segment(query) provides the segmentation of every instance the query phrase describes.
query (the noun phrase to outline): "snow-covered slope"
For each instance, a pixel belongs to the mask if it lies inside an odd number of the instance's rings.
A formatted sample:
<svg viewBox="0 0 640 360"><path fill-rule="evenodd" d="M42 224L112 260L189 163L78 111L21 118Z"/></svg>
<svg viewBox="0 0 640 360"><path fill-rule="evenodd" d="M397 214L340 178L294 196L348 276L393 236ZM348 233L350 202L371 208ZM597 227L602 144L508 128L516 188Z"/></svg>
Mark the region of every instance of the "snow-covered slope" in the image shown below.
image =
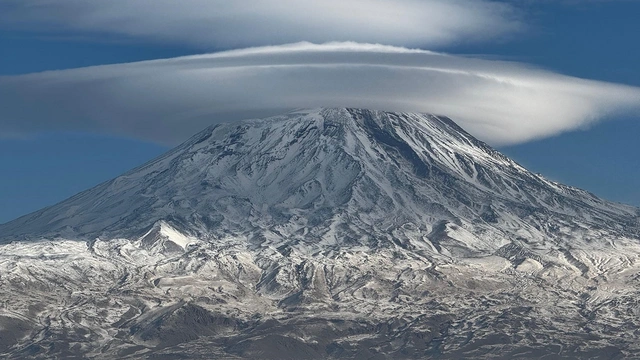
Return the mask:
<svg viewBox="0 0 640 360"><path fill-rule="evenodd" d="M620 354L629 356L637 351L639 315L636 304L640 275L640 225L638 209L602 200L584 191L558 184L530 172L465 132L447 117L351 109L300 110L282 116L212 126L160 158L61 203L0 226L0 298L4 305L0 312L0 354L16 357L86 356L103 358L184 355L205 358L310 358L427 357L474 358L563 356L585 358Z"/></svg>

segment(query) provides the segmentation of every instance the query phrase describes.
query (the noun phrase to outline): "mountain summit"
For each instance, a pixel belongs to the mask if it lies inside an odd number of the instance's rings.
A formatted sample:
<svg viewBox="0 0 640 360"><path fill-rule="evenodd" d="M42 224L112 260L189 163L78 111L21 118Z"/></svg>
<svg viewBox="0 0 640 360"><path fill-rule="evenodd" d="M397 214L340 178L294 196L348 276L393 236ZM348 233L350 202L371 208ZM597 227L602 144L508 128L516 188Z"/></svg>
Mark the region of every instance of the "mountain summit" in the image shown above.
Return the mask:
<svg viewBox="0 0 640 360"><path fill-rule="evenodd" d="M166 154L123 175L58 204L0 226L0 297L8 310L0 322L25 331L0 336L0 353L8 356L169 357L187 352L193 357L258 358L393 358L528 357L593 358L634 354L638 348L637 284L640 277L640 219L636 208L602 200L585 191L555 183L530 172L458 127L453 121L443 116L350 109L313 109L260 120L249 120L212 126Z"/></svg>

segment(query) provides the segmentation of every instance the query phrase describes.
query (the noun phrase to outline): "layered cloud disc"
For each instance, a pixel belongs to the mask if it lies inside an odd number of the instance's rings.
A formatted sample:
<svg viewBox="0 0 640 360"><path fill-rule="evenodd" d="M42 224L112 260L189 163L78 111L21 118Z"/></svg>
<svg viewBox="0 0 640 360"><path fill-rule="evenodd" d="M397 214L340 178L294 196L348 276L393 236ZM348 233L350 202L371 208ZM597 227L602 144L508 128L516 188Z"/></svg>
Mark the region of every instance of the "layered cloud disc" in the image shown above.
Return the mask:
<svg viewBox="0 0 640 360"><path fill-rule="evenodd" d="M230 48L298 42L357 41L432 48L436 46L460 42L479 41L507 36L523 28L514 8L506 4L485 0L245 0L118 0L98 1L76 0L3 0L0 4L0 26L35 31L45 30L50 34L62 31L117 35L194 45L209 49Z"/></svg>
<svg viewBox="0 0 640 360"><path fill-rule="evenodd" d="M575 129L618 113L640 111L640 89L632 87L569 77L515 63L468 58L406 48L356 43L330 43L321 45L300 43L290 45L255 48L188 57L68 70L0 78L0 130L2 134L23 135L37 132L62 130L104 132L174 144L213 123L251 117L262 117L295 108L320 107L361 107L385 110L423 112L447 115L478 137L495 145L519 143Z"/></svg>

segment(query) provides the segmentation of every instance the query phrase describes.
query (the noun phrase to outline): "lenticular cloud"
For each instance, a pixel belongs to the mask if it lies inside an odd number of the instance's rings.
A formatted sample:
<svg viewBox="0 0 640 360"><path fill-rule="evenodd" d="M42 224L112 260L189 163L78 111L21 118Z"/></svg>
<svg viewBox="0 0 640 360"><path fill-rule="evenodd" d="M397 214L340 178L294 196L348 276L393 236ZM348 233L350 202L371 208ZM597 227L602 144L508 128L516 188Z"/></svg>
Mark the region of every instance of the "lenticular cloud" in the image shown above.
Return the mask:
<svg viewBox="0 0 640 360"><path fill-rule="evenodd" d="M640 89L632 87L569 77L515 63L475 59L397 47L352 43L333 43L323 44L300 43L289 45L255 48L179 58L69 70L0 78L0 132L4 134L27 134L39 131L64 130L105 132L166 143L178 143L207 125L218 122L270 115L293 108L322 107L360 107L385 110L436 113L451 117L474 135L495 145L518 143L549 136L584 126L617 113L640 111Z"/></svg>
<svg viewBox="0 0 640 360"><path fill-rule="evenodd" d="M0 4L0 26L25 29L30 31L47 30L81 32L85 34L108 34L193 45L208 49L233 48L305 41L320 42L337 41L378 42L388 44L418 46L432 48L453 43L490 40L511 35L523 27L513 7L504 3L485 0L244 0L120 0L98 1L76 0L3 0Z"/></svg>

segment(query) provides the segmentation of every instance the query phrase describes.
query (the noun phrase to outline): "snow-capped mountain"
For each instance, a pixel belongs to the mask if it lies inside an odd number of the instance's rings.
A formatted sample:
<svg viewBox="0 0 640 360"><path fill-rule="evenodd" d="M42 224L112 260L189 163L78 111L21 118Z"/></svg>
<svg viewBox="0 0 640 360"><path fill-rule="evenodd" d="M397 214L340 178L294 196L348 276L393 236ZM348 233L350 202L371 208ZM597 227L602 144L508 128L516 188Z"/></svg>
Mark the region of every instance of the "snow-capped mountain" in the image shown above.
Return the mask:
<svg viewBox="0 0 640 360"><path fill-rule="evenodd" d="M551 182L530 172L465 132L447 118L420 114L401 114L349 109L322 109L296 112L273 118L212 126L169 153L124 175L54 206L24 217L0 227L0 236L7 240L57 236L89 239L139 236L161 220L186 233L208 240L231 236L244 236L254 242L266 245L301 244L323 248L335 245L390 246L394 244L410 246L415 239L404 241L391 235L396 230L410 229L424 234L421 241L434 248L427 236L435 231L444 234L456 227L476 235L480 253L490 253L518 237L537 242L547 238L558 239L573 234L572 227L600 227L604 232L638 234L638 209L604 201L586 192Z"/></svg>
<svg viewBox="0 0 640 360"><path fill-rule="evenodd" d="M160 158L61 203L0 226L0 298L6 303L0 326L25 329L0 344L0 354L17 357L40 356L138 357L183 354L194 357L307 358L388 356L393 358L531 356L597 357L606 354L631 355L637 348L638 335L631 330L640 322L635 300L640 272L640 210L603 200L585 191L555 183L531 172L470 135L444 116L351 109L300 110L282 116L212 126Z"/></svg>

